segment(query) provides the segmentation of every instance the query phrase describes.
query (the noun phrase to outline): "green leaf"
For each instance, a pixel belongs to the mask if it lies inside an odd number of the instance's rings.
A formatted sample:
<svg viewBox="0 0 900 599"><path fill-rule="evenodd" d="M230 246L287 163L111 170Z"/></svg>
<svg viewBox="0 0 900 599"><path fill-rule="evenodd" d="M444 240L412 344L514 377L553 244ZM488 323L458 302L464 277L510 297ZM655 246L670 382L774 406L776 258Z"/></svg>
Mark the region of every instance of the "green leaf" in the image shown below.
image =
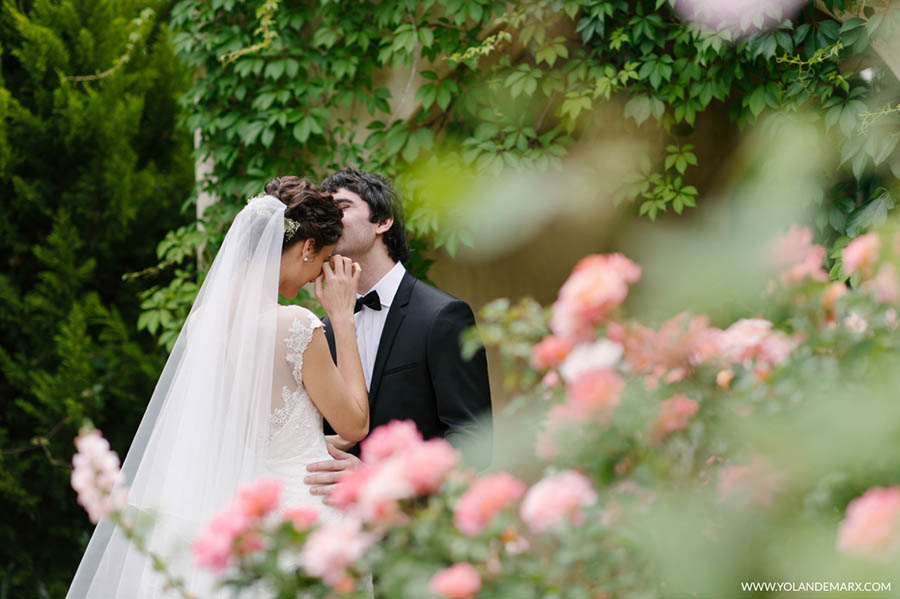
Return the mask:
<svg viewBox="0 0 900 599"><path fill-rule="evenodd" d="M312 128L311 124L311 120L309 116L305 116L293 127L293 136L299 143L305 143L308 139L311 133Z"/></svg>
<svg viewBox="0 0 900 599"><path fill-rule="evenodd" d="M406 142L408 135L408 131L405 126L396 126L389 130L385 137L385 151L388 156L392 156L400 152Z"/></svg>
<svg viewBox="0 0 900 599"><path fill-rule="evenodd" d="M766 103L766 92L764 87L758 86L747 96L745 98L744 103L750 110L754 117L758 117L764 108Z"/></svg>
<svg viewBox="0 0 900 599"><path fill-rule="evenodd" d="M418 36L419 40L425 48L430 48L434 43L434 34L431 28L425 27L420 27L418 31Z"/></svg>
<svg viewBox="0 0 900 599"><path fill-rule="evenodd" d="M443 110L447 109L452 99L452 95L448 86L442 85L437 93L437 103L439 107Z"/></svg>
<svg viewBox="0 0 900 599"><path fill-rule="evenodd" d="M266 65L264 75L265 78L270 78L274 80L277 80L281 77L285 70L285 61L281 60L277 60L269 63Z"/></svg>
<svg viewBox="0 0 900 599"><path fill-rule="evenodd" d="M254 143L259 135L265 127L265 122L261 121L254 121L245 124L241 129L240 136L243 145L250 145Z"/></svg>
<svg viewBox="0 0 900 599"><path fill-rule="evenodd" d="M646 96L635 96L625 104L624 116L633 118L638 125L640 125L648 119L651 113L651 105L650 98Z"/></svg>
<svg viewBox="0 0 900 599"><path fill-rule="evenodd" d="M420 87L416 93L416 98L421 101L424 109L429 109L434 102L437 94L437 88L435 83L430 83Z"/></svg>
<svg viewBox="0 0 900 599"><path fill-rule="evenodd" d="M264 147L269 147L274 139L275 135L275 131L270 127L268 127L263 130L260 140Z"/></svg>

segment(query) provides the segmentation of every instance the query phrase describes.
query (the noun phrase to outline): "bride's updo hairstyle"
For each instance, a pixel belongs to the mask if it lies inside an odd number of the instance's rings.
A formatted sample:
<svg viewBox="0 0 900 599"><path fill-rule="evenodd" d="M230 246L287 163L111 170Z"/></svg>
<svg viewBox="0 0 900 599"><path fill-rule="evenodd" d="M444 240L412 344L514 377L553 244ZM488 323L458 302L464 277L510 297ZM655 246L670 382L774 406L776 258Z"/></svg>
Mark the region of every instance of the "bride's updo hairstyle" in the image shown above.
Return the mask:
<svg viewBox="0 0 900 599"><path fill-rule="evenodd" d="M297 224L296 230L283 242L282 251L305 239L312 239L316 251L326 246L336 244L343 231L342 218L342 211L336 204L329 193L323 191L306 179L295 176L282 176L267 182L264 189L265 193L278 199L286 205L284 216Z"/></svg>

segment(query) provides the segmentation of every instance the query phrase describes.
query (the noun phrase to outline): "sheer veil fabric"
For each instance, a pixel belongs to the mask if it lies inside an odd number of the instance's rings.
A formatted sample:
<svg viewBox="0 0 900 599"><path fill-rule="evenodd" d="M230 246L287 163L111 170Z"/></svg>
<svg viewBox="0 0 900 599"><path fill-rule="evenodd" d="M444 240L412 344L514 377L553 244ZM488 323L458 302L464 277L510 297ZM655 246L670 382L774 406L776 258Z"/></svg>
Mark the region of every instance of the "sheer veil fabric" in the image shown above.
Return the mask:
<svg viewBox="0 0 900 599"><path fill-rule="evenodd" d="M284 204L270 195L254 198L238 213L208 274L161 375L122 467L126 485L130 486L128 510L146 511L155 514L147 548L168 558L175 573L185 579L192 594L205 599L221 596L212 590L212 579L193 568L189 542L210 516L230 503L238 487L258 477L263 466L273 389L273 368L277 331L277 297L284 224ZM164 592L161 577L153 571L152 562L137 550L112 522L103 519L95 529L67 595L67 599L154 599L178 596L174 591Z"/></svg>

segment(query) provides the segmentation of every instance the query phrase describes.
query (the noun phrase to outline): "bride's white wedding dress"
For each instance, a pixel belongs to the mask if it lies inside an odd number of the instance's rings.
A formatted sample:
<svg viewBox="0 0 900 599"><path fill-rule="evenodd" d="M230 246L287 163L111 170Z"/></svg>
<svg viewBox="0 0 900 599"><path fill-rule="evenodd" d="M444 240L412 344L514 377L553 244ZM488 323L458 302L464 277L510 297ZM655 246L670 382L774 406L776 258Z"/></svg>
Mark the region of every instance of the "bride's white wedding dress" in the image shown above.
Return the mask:
<svg viewBox="0 0 900 599"><path fill-rule="evenodd" d="M277 305L279 275L284 234L284 204L274 197L264 196L252 199L236 217L202 285L183 330L176 341L124 461L122 483L129 488L129 511L154 513L155 519L146 529L146 548L166 559L175 574L182 577L193 594L204 599L231 598L231 592L215 590L215 576L195 567L189 543L212 516L233 502L238 488L267 475L283 480L282 507L315 505L324 524L341 516L311 493L303 481L308 463L330 459L323 433L322 416L309 398L302 381L302 360L316 328L323 326L309 309ZM163 588L163 581L144 552L137 549L116 524L107 518L98 523L67 594L67 599L168 599L179 594Z"/></svg>
<svg viewBox="0 0 900 599"><path fill-rule="evenodd" d="M277 309L277 344L275 354L272 407L262 475L278 478L283 482L281 504L284 508L312 504L319 512L321 522L333 521L340 516L337 511L322 503L321 497L310 493L310 487L303 482L307 464L332 459L327 450L323 429L323 417L308 395L302 380L303 357L315 330L324 326L313 312L298 306L282 306Z"/></svg>

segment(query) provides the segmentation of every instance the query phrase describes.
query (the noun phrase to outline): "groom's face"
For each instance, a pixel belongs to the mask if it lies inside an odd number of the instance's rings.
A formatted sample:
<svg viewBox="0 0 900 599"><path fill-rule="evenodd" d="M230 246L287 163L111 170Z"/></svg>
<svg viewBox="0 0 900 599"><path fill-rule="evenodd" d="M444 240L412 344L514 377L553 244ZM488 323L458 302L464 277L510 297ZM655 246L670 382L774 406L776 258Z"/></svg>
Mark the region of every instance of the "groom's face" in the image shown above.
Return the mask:
<svg viewBox="0 0 900 599"><path fill-rule="evenodd" d="M331 195L343 213L343 232L335 248L334 252L354 259L358 259L367 253L375 243L378 224L370 222L371 211L367 203L357 194L344 188L340 188Z"/></svg>

